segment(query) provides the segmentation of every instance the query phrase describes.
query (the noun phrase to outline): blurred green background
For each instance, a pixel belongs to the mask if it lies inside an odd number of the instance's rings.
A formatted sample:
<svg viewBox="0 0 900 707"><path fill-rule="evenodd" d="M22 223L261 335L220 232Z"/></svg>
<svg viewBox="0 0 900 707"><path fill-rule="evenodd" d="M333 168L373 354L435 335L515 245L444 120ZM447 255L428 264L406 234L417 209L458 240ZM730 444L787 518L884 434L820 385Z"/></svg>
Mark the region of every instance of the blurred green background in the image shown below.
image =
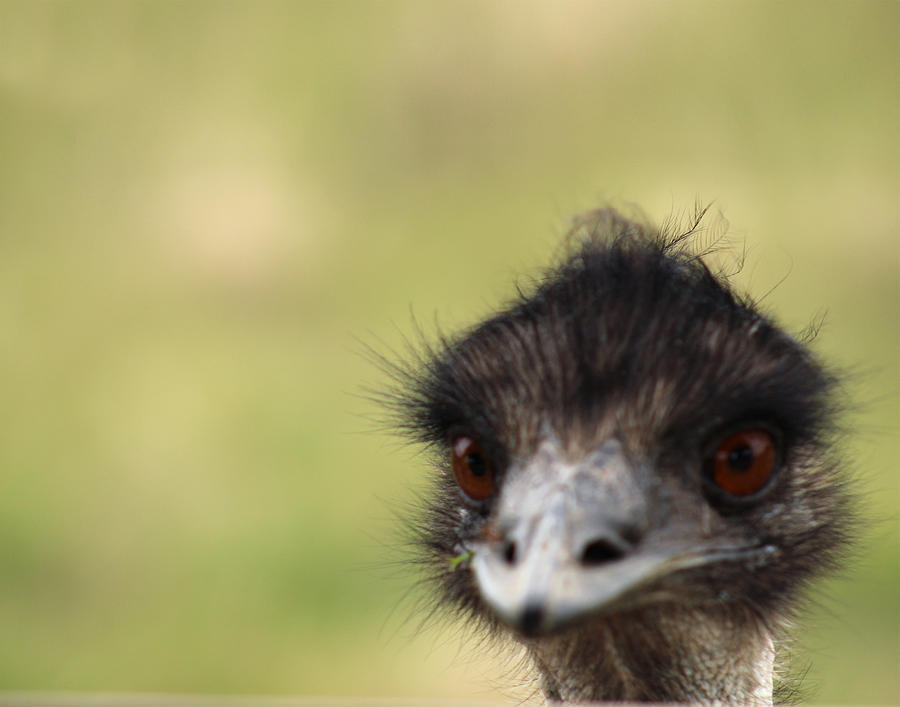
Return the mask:
<svg viewBox="0 0 900 707"><path fill-rule="evenodd" d="M817 351L850 374L852 436L846 450L865 487L868 524L859 559L843 577L822 586L793 646L793 667L812 665L804 684L816 702L892 703L900 700L900 443L900 252L898 102L900 2L150 2L0 2L0 390L0 690L176 691L496 698L504 670L451 627L421 630L402 597L411 580L390 566L396 510L422 486L423 461L365 421L375 410L353 393L384 380L360 354L357 339L393 345L413 329L409 313L450 330L474 321L513 293L512 281L550 259L569 215L607 201L637 203L656 221L708 199L729 218L736 249L748 246L748 265L738 280L792 331L827 312Z"/></svg>

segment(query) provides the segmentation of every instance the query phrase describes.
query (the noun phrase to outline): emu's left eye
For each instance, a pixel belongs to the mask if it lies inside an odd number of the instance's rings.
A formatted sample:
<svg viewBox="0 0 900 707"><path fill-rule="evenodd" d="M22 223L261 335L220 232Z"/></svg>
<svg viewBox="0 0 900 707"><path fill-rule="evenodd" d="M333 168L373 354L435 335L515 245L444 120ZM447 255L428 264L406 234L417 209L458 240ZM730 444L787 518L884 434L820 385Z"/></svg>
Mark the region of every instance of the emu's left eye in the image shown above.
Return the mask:
<svg viewBox="0 0 900 707"><path fill-rule="evenodd" d="M454 439L452 445L452 466L456 480L462 491L471 499L477 501L486 499L495 492L495 481L493 468L487 455L482 446L470 437L460 436Z"/></svg>
<svg viewBox="0 0 900 707"><path fill-rule="evenodd" d="M749 496L764 488L772 476L776 466L776 447L772 434L762 428L748 428L731 434L719 443L710 461L710 478L719 489L735 497Z"/></svg>

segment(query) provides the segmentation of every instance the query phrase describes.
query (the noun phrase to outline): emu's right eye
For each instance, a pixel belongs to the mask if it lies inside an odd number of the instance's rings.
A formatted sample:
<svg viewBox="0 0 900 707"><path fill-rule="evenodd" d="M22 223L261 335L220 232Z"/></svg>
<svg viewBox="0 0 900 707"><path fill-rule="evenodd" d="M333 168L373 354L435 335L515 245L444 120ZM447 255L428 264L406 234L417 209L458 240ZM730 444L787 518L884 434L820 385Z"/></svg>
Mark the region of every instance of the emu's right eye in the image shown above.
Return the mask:
<svg viewBox="0 0 900 707"><path fill-rule="evenodd" d="M471 499L477 501L483 500L493 495L496 489L495 484L494 471L486 452L480 444L468 436L459 436L454 439L452 445L452 467L457 482L463 493Z"/></svg>

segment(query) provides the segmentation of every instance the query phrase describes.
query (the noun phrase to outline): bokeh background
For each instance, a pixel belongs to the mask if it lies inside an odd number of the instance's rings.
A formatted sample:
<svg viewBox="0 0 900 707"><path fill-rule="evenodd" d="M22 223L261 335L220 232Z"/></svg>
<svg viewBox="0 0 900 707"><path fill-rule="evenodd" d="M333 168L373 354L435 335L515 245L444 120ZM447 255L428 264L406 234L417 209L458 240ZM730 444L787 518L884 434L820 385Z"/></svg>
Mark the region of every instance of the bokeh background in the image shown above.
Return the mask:
<svg viewBox="0 0 900 707"><path fill-rule="evenodd" d="M449 330L471 323L511 295L515 276L534 273L554 253L569 216L607 201L638 204L658 222L704 199L726 214L737 252L747 247L747 266L737 279L791 330L826 315L816 351L849 374L851 438L846 453L863 482L868 523L857 563L819 591L792 648L794 668L812 664L803 686L816 702L893 703L900 700L900 443L900 252L898 102L900 3L894 2L171 2L25 2L0 3L0 690L140 691L497 698L503 668L451 628L421 629L402 598L411 580L391 565L396 511L422 487L422 461L367 421L375 411L357 392L385 382L360 352L359 340L389 348L413 331L411 315Z"/></svg>

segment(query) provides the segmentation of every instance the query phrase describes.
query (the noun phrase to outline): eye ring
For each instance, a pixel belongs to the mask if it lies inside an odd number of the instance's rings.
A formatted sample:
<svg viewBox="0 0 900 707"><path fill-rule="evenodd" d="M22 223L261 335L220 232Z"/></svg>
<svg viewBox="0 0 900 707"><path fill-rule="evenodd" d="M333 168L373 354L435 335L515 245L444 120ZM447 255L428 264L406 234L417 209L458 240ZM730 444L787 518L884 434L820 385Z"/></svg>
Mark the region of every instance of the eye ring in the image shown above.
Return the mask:
<svg viewBox="0 0 900 707"><path fill-rule="evenodd" d="M482 501L495 494L496 488L494 469L489 457L481 444L470 437L461 435L453 439L451 446L451 461L455 478L462 492L470 499L474 501Z"/></svg>
<svg viewBox="0 0 900 707"><path fill-rule="evenodd" d="M750 426L730 433L719 441L707 463L707 476L715 488L733 499L743 499L751 497L763 491L769 484L778 466L779 456L775 437L770 431L762 427Z"/></svg>

